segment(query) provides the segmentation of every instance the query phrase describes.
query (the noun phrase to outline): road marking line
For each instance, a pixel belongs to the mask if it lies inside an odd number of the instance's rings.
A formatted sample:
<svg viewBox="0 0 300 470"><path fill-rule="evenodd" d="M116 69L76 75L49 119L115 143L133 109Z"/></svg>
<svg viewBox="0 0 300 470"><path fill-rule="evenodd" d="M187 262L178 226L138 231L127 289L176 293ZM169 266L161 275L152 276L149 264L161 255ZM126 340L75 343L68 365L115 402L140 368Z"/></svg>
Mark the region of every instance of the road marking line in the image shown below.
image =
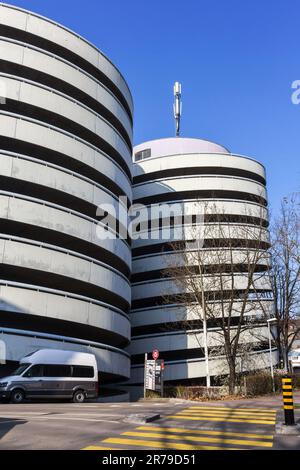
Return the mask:
<svg viewBox="0 0 300 470"><path fill-rule="evenodd" d="M276 413L277 411L277 409L267 409L259 408L261 409L251 408L234 408L228 407L214 406L216 407L210 406L192 406L188 408L191 409L204 409L223 410L229 410L233 411L235 410L249 412L247 411L252 411L266 413Z"/></svg>
<svg viewBox="0 0 300 470"><path fill-rule="evenodd" d="M199 434L220 435L240 437L254 438L273 439L273 435L258 434L248 433L241 433L225 431L217 431L208 429L206 430L178 428L174 427L160 427L150 425L146 426L141 426L136 429L141 430L168 431L173 433L188 434Z"/></svg>
<svg viewBox="0 0 300 470"><path fill-rule="evenodd" d="M269 421L271 420L265 421L259 420L243 419L243 420L235 418L219 417L198 417L182 415L170 415L172 416L167 416L168 420L170 417L171 419L184 420L206 421L210 421L229 422L237 422L241 423L258 424L274 425L276 422L275 420Z"/></svg>
<svg viewBox="0 0 300 470"><path fill-rule="evenodd" d="M125 415L126 414L114 413L59 413L61 414L57 414L57 416L79 416L79 417L84 416L88 416L97 418L98 417L117 417L115 416L121 417Z"/></svg>
<svg viewBox="0 0 300 470"><path fill-rule="evenodd" d="M169 434L162 434L155 432L144 432L128 431L123 433L122 432L122 436L126 436L156 438L162 438L168 440L179 440L186 439L187 441L204 442L219 444L226 444L250 446L261 447L272 447L274 443L265 441L259 441L235 439L226 438L218 437L185 436L184 438L181 436Z"/></svg>
<svg viewBox="0 0 300 470"><path fill-rule="evenodd" d="M95 446L87 446L87 447L80 449L82 450L86 450L90 451L97 450L122 450L118 448L109 447Z"/></svg>
<svg viewBox="0 0 300 470"><path fill-rule="evenodd" d="M215 416L222 416L243 417L254 417L258 419L275 419L277 415L257 415L254 413L233 413L224 411L218 412L213 411L209 410L193 411L184 409L179 411L178 414L182 413L183 414L195 415L195 416L207 414Z"/></svg>
<svg viewBox="0 0 300 470"><path fill-rule="evenodd" d="M101 422L118 423L116 424L120 423L120 421L112 420L99 419L85 418L67 417L46 417L42 419L45 420L71 420L80 421L97 422ZM40 418L35 418L36 421L40 420Z"/></svg>
<svg viewBox="0 0 300 470"><path fill-rule="evenodd" d="M259 420L269 420L274 419L273 417L265 416L257 416L254 414L249 414L243 415L245 414L225 413L226 412L221 413L209 412L211 411L203 412L196 412L198 413L187 411L182 411L176 414L179 414L177 415L199 416L199 417L204 416L227 417L240 418L242 419L247 418L251 419L252 418Z"/></svg>
<svg viewBox="0 0 300 470"><path fill-rule="evenodd" d="M211 407L205 407L201 408L195 407L189 407L184 409L193 412L198 412L209 411L217 413L224 413L228 412L232 413L251 414L253 414L257 416L263 416L267 415L271 417L277 414L277 410L271 412L265 411L259 413L257 412L245 409L240 409L226 408L222 409Z"/></svg>
<svg viewBox="0 0 300 470"><path fill-rule="evenodd" d="M160 441L155 441L139 440L123 438L109 438L102 441L103 443L118 444L122 444L132 446L153 447L151 448L167 449L190 450L242 450L239 448L233 448L214 446L192 445L187 444L175 443L163 443Z"/></svg>
<svg viewBox="0 0 300 470"><path fill-rule="evenodd" d="M52 421L61 420L69 420L95 422L106 422L119 424L120 421L112 420L99 419L75 417L54 416L36 416L32 417L27 417L27 421L39 421L54 420ZM19 417L19 419L23 419L25 418ZM15 421L16 418L12 419ZM1 420L0 423L1 425Z"/></svg>
<svg viewBox="0 0 300 470"><path fill-rule="evenodd" d="M267 416L271 418L277 415L275 414L277 413L271 413L273 414L267 413L258 413L245 411L239 410L238 411L227 409L229 410L215 410L210 408L204 409L194 409L186 408L179 411L186 411L192 413L198 413L207 412L219 414L239 414L254 415L259 417L262 416Z"/></svg>
<svg viewBox="0 0 300 470"><path fill-rule="evenodd" d="M29 416L33 415L34 416L44 416L48 414L50 412L12 412L6 411L8 412L1 412L1 416L21 416L19 415Z"/></svg>

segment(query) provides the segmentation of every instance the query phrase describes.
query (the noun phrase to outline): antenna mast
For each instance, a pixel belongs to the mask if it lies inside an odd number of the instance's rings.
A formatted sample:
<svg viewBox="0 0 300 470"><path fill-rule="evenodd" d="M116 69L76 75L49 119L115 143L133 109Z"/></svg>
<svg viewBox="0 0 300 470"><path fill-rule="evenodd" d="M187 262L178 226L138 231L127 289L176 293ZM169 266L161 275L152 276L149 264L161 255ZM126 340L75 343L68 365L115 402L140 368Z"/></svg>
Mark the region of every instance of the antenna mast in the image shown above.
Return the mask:
<svg viewBox="0 0 300 470"><path fill-rule="evenodd" d="M174 87L174 106L173 104L175 122L176 136L179 136L180 132L180 120L182 111L181 94L181 85L179 82L175 82Z"/></svg>

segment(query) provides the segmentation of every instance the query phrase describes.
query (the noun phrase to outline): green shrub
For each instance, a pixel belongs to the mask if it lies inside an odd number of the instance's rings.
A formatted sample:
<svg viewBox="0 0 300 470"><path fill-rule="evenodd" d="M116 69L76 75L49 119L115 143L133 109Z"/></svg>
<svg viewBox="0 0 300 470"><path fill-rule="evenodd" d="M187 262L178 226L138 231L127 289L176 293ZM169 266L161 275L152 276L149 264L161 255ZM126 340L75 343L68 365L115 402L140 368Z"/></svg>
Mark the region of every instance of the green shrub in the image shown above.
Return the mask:
<svg viewBox="0 0 300 470"><path fill-rule="evenodd" d="M293 388L295 388L299 389L300 387L300 375L296 374L297 375L293 375Z"/></svg>
<svg viewBox="0 0 300 470"><path fill-rule="evenodd" d="M272 380L271 375L268 371L260 371L255 373L247 375L246 378L246 394L249 396L265 395L273 392ZM275 392L281 392L282 388L282 378L285 374L284 370L279 369L274 371L274 378ZM300 375L293 375L293 388L300 388Z"/></svg>
<svg viewBox="0 0 300 470"><path fill-rule="evenodd" d="M249 396L254 396L267 394L272 392L272 380L270 374L268 374L264 372L260 372L253 374L249 374L246 378L246 394Z"/></svg>

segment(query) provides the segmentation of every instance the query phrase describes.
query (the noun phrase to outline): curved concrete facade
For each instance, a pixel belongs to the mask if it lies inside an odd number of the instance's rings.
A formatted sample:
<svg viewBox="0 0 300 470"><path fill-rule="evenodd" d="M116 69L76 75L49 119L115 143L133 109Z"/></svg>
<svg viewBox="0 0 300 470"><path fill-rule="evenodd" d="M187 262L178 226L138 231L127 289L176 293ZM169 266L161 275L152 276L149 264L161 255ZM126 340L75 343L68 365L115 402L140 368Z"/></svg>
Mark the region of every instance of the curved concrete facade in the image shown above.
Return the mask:
<svg viewBox="0 0 300 470"><path fill-rule="evenodd" d="M111 216L118 219L119 196L126 196L130 202L132 198L132 97L123 76L104 54L83 38L51 20L12 6L0 4L0 79L3 92L0 107L0 258L1 269L0 290L0 338L6 342L7 359L13 363L38 347L84 350L92 350L96 355L102 383L128 379L130 372L130 357L124 350L130 339L130 326L128 312L131 300L130 276L131 270L131 248L126 240L114 237L103 240L97 236L97 228L101 222L96 212L100 203L111 206Z"/></svg>
<svg viewBox="0 0 300 470"><path fill-rule="evenodd" d="M206 204L207 212L210 217L204 225L210 224L211 229L208 236L204 237L208 247L214 242L218 232L214 216L216 211L225 217L222 235L224 242L222 250L226 253L226 239L238 239L243 225L249 227L262 243L261 250L263 254L268 246L268 219L265 169L260 163L247 157L231 154L226 148L206 140L181 138L177 137L146 142L134 148L133 193L133 202L145 205L153 211L153 207L163 204L170 206L174 203L179 203L183 211L195 214L199 203ZM186 321L195 321L195 314L186 306L180 306L172 301L172 297L182 293L182 288L163 271L179 263L177 250L167 248L168 242L162 235L161 227L152 226L154 210L151 215L151 225L142 226L147 214L139 218L141 229L145 236L133 241L132 310L131 309L132 339L129 349L132 356L132 365L131 386L142 384L144 353L150 353L154 347L159 349L160 355L165 361L164 378L170 383L183 383L190 384L203 383L205 375L205 362L199 344L203 346L203 336L202 327L195 327L187 334L186 325L180 323L179 319L184 317ZM248 331L240 338L244 344L253 344L255 350L251 352L252 365L248 362L248 368L263 368L268 364L268 344L259 345L256 337L267 337L266 327L256 323L254 336ZM270 286L267 280L258 272L255 279L256 287L263 292L266 309L272 310L272 304L269 293ZM225 362L224 356L215 354L210 360L210 373L213 378L224 373ZM172 232L176 240L192 241L194 232L189 225L180 225L177 236L175 228ZM234 286L238 290L243 290L247 286L244 272L235 272ZM209 349L217 346L217 327L210 325L208 335ZM234 262L239 265L243 256L243 244L232 251ZM251 314L254 318L262 312L258 302L253 301ZM266 269L266 259L262 259L260 265L262 272ZM214 249L208 248L213 261ZM234 304L237 311L239 307L238 298ZM252 215L249 219L245 219L247 213ZM258 226L263 219L263 228Z"/></svg>

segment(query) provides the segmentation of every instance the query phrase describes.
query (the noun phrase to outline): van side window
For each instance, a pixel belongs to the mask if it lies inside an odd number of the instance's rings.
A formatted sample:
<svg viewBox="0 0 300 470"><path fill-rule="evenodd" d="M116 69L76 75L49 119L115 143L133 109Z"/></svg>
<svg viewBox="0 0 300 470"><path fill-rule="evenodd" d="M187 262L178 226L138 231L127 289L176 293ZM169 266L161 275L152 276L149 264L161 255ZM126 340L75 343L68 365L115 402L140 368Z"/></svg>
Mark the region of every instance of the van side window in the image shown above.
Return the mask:
<svg viewBox="0 0 300 470"><path fill-rule="evenodd" d="M73 369L73 373L72 375L73 377L82 378L90 378L94 377L94 369L93 367L85 366L73 366L72 369Z"/></svg>
<svg viewBox="0 0 300 470"><path fill-rule="evenodd" d="M61 365L57 364L59 365L44 365L44 376L47 377L71 377L71 366L65 365Z"/></svg>
<svg viewBox="0 0 300 470"><path fill-rule="evenodd" d="M24 377L30 378L33 377L43 377L43 365L33 365L33 366L29 368L27 372L25 372Z"/></svg>

